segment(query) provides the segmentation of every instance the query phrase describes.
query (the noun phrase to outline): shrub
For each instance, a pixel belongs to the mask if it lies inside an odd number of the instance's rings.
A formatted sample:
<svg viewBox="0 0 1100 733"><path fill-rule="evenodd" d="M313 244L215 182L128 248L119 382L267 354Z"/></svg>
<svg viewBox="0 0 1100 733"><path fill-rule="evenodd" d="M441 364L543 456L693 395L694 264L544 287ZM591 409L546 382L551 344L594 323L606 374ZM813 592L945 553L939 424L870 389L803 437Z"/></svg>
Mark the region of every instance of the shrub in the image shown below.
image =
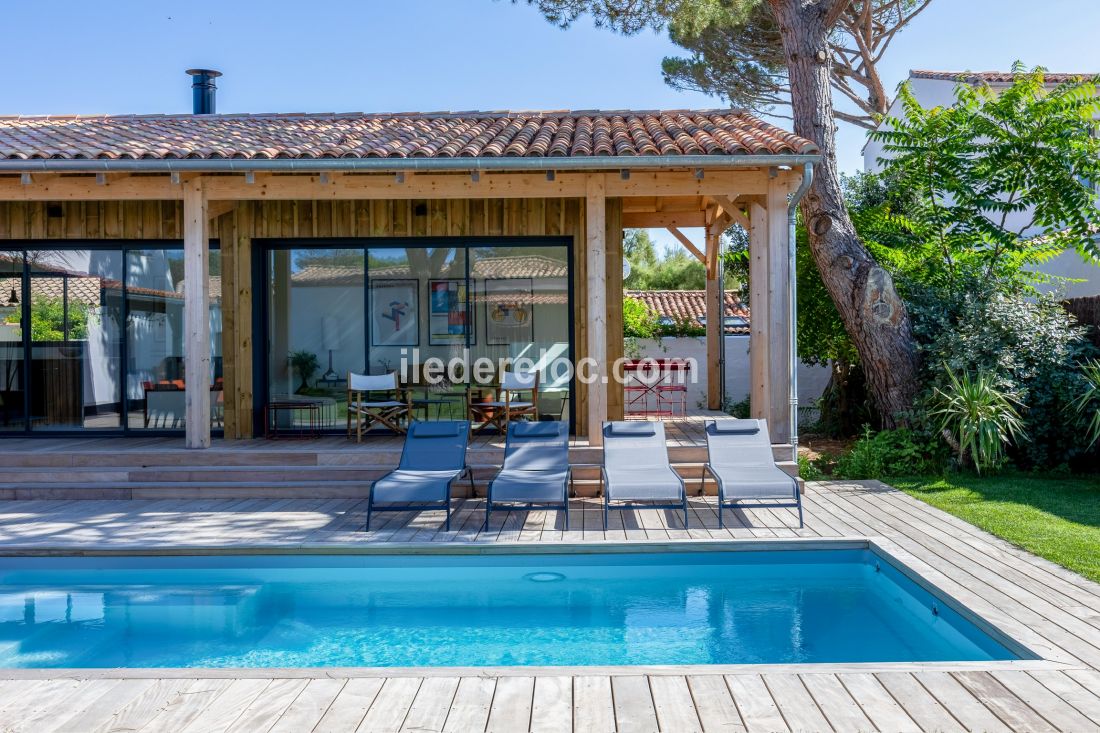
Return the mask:
<svg viewBox="0 0 1100 733"><path fill-rule="evenodd" d="M929 429L935 427L928 416L938 408L936 394L952 392L949 373L987 373L994 389L1013 395L1027 410L1021 410L1022 430L1028 438L1008 449L1008 457L1025 469L1044 469L1081 459L1088 447L1081 421L1070 406L1085 389L1081 366L1095 350L1053 295L1026 296L999 292L997 283L973 281L960 288L925 290L914 293L910 301L914 335L923 358L923 393L918 402L925 416L922 427ZM921 424L921 409L915 419Z"/></svg>
<svg viewBox="0 0 1100 733"><path fill-rule="evenodd" d="M1085 383L1084 389L1073 403L1074 411L1080 415L1087 421L1086 436L1090 450L1100 439L1100 361L1090 361L1081 368Z"/></svg>
<svg viewBox="0 0 1100 733"><path fill-rule="evenodd" d="M806 481L819 481L826 477L821 468L813 461L803 454L799 454L798 458L799 476Z"/></svg>
<svg viewBox="0 0 1100 733"><path fill-rule="evenodd" d="M725 406L724 411L736 418L746 419L750 417L750 398L747 397L742 400L737 402L729 403Z"/></svg>
<svg viewBox="0 0 1100 733"><path fill-rule="evenodd" d="M862 437L856 441L848 452L838 457L834 471L835 477L850 479L880 479L890 476L923 475L941 471L945 464L944 450L931 435L908 429L886 430L876 433L866 426Z"/></svg>
<svg viewBox="0 0 1100 733"><path fill-rule="evenodd" d="M960 378L948 368L946 372L949 383L947 391L936 388L934 398L937 408L931 415L940 417L939 426L945 436L950 434L952 444L962 465L969 457L978 472L984 467L996 467L1001 464L1007 445L1022 435L1022 421L1016 408L1019 404L1014 395L997 389L990 374L980 371L973 377L967 372Z"/></svg>
<svg viewBox="0 0 1100 733"><path fill-rule="evenodd" d="M644 302L627 296L623 301L623 324L624 338L655 338L657 334L658 323L656 314Z"/></svg>

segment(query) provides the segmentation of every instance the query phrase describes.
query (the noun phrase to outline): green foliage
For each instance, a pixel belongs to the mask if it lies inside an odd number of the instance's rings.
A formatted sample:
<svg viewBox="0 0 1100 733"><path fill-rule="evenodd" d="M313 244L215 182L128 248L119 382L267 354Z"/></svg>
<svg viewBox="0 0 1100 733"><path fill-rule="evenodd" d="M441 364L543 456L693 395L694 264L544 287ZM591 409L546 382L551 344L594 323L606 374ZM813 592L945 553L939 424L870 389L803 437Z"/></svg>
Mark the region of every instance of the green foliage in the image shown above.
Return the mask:
<svg viewBox="0 0 1100 733"><path fill-rule="evenodd" d="M66 319L64 300L59 297L36 295L31 299L31 341L45 343L66 341L65 327ZM77 300L70 300L68 307L68 340L86 340L88 335L88 326L91 309L87 303ZM17 309L6 318L8 324L19 324L21 320L21 312Z"/></svg>
<svg viewBox="0 0 1100 733"><path fill-rule="evenodd" d="M697 290L705 288L706 273L703 264L682 248L670 248L663 253L658 253L654 244L646 230L629 230L624 237L624 256L630 267L630 274L624 279L624 288L632 290Z"/></svg>
<svg viewBox="0 0 1100 733"><path fill-rule="evenodd" d="M834 474L837 478L854 479L880 479L900 475L923 475L940 471L945 463L942 449L935 439L928 434L908 429L886 430L874 433L869 426L865 426L863 436L854 443L850 450L837 458Z"/></svg>
<svg viewBox="0 0 1100 733"><path fill-rule="evenodd" d="M1085 388L1072 404L1075 411L1086 419L1087 423L1086 434L1090 450L1100 439L1100 362L1091 360L1082 366L1082 374Z"/></svg>
<svg viewBox="0 0 1100 733"><path fill-rule="evenodd" d="M625 297L623 303L623 323L624 337L649 339L654 338L658 335L657 315L646 304L639 300L631 297Z"/></svg>
<svg viewBox="0 0 1100 733"><path fill-rule="evenodd" d="M1023 412L1023 430L1028 438L1010 450L1012 459L1025 468L1051 467L1082 461L1087 446L1081 424L1069 406L1084 390L1080 365L1095 351L1052 294L1030 298L998 292L996 283L971 281L969 285L947 291L927 289L915 292L909 303L914 333L923 358L922 380L926 388L917 403L933 411L935 392L950 393L953 387L947 372L987 374L996 390L1012 395L1028 409Z"/></svg>
<svg viewBox="0 0 1100 733"><path fill-rule="evenodd" d="M996 387L992 374L980 371L974 376L965 371L960 379L950 368L945 368L949 385L947 389L936 388L934 394L935 409L930 415L940 418L940 428L952 437L961 464L969 457L978 472L985 468L996 467L1001 464L1007 445L1023 434L1022 421L1017 408L1020 404L1015 396Z"/></svg>
<svg viewBox="0 0 1100 733"><path fill-rule="evenodd" d="M1100 139L1092 134L1100 107L1096 81L1075 80L1047 90L1041 68L1027 74L1018 63L1013 69L1019 74L1009 87L995 90L986 85L958 84L952 107L922 108L907 84L898 91L905 118L892 118L870 137L882 141L888 157L880 161L901 188L916 193L908 212L880 211L876 226L893 231L907 244L905 248L878 247L871 250L902 275L927 285L945 286L961 277L985 277L1017 283L1031 271L1028 267L1047 260L1071 245L1088 259L1100 258L1100 251L1093 236L1100 221L1093 181L1100 180ZM1056 237L1034 238L1025 234L1036 229L1061 233Z"/></svg>
<svg viewBox="0 0 1100 733"><path fill-rule="evenodd" d="M819 466L805 455L800 453L798 457L799 476L806 481L819 481L825 478L825 474Z"/></svg>
<svg viewBox="0 0 1100 733"><path fill-rule="evenodd" d="M309 381L320 368L320 363L317 355L306 350L299 350L291 353L288 358L288 362L301 381L300 387L295 392L302 393L309 389Z"/></svg>
<svg viewBox="0 0 1100 733"><path fill-rule="evenodd" d="M748 419L751 414L751 407L749 397L745 397L744 399L737 402L730 403L725 406L725 412L737 418L744 419Z"/></svg>

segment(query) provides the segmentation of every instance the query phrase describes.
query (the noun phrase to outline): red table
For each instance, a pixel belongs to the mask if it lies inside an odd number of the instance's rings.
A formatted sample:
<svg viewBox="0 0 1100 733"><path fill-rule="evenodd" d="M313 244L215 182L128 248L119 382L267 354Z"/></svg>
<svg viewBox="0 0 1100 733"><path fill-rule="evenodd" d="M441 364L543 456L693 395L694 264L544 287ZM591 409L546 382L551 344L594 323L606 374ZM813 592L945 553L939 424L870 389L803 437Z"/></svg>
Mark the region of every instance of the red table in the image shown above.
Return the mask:
<svg viewBox="0 0 1100 733"><path fill-rule="evenodd" d="M647 359L626 360L623 365L626 402L625 409L627 416L672 416L678 406L681 414L686 414L686 379L691 369L691 363L684 359ZM653 409L650 409L650 398L653 398Z"/></svg>

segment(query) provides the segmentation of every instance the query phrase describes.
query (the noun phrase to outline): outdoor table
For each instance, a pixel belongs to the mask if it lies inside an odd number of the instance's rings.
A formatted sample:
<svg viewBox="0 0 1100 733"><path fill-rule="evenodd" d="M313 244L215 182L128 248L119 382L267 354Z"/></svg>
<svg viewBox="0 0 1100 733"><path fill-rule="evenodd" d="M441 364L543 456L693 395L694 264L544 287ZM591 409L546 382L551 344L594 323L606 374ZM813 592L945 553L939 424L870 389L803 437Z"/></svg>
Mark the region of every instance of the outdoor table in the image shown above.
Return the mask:
<svg viewBox="0 0 1100 733"><path fill-rule="evenodd" d="M282 400L274 400L266 404L264 409L265 439L312 439L321 437L323 400L318 399L286 399ZM295 424L295 416L305 412L306 422ZM280 413L286 414L287 426L280 426L279 420Z"/></svg>
<svg viewBox="0 0 1100 733"><path fill-rule="evenodd" d="M690 362L683 359L637 359L624 361L624 377L631 380L626 386L626 393L636 395L627 401L627 414L641 414L645 416L671 416L672 409L662 410L660 397L663 390L681 389L686 392L683 382L690 370ZM655 409L651 411L649 407L649 397L653 397ZM642 411L629 409L640 402L642 406Z"/></svg>

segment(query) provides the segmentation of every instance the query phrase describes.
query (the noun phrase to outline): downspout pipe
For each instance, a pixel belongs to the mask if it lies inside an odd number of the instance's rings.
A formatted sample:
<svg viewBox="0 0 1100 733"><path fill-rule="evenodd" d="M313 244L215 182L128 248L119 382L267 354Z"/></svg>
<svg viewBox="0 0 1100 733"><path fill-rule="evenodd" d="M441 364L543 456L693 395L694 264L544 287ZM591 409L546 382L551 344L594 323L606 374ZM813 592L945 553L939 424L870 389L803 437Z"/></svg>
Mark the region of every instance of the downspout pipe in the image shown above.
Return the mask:
<svg viewBox="0 0 1100 733"><path fill-rule="evenodd" d="M792 460L797 466L798 456L798 378L797 370L799 361L797 339L797 210L800 202L812 184L814 169L812 161L804 164L801 184L788 203L788 215L789 241L788 248L789 270L789 308L790 312L789 331L789 343L790 359L789 363L790 441L792 445Z"/></svg>
<svg viewBox="0 0 1100 733"><path fill-rule="evenodd" d="M384 173L389 172L449 172L500 171L504 172L675 169L725 170L776 166L805 167L821 158L816 154L788 154L784 155L668 155L600 156L463 157L441 158L418 157L404 158L188 158L132 158L126 159L86 158L0 159L0 173L57 173L132 172L161 173L336 172Z"/></svg>

